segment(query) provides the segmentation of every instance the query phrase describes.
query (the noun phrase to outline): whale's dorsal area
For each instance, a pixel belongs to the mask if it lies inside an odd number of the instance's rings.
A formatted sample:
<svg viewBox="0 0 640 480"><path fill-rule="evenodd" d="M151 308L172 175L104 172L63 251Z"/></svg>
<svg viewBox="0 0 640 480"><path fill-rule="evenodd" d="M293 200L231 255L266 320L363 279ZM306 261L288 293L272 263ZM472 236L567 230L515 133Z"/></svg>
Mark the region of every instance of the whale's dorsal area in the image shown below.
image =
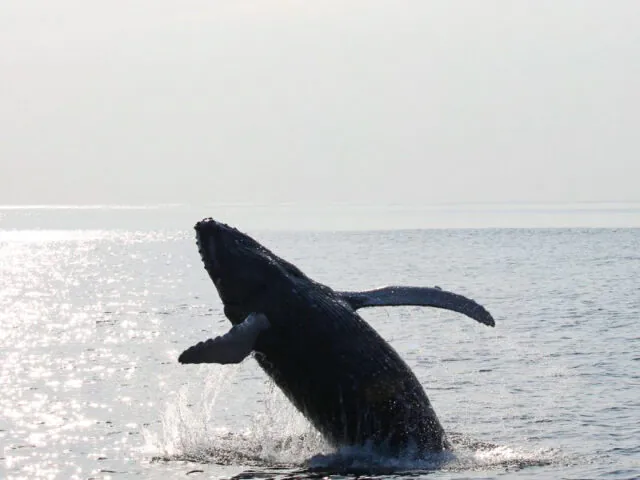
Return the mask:
<svg viewBox="0 0 640 480"><path fill-rule="evenodd" d="M266 316L260 313L251 313L244 321L234 326L225 334L194 345L183 352L178 359L180 363L186 364L205 363L232 364L239 363L243 360L253 351L255 343L260 333L269 328L270 324Z"/></svg>
<svg viewBox="0 0 640 480"><path fill-rule="evenodd" d="M465 315L483 324L494 327L495 322L491 315L484 307L473 300L464 296L435 287L388 286L368 291L342 292L337 293L355 310L367 307L398 306L407 305L433 307L454 311Z"/></svg>

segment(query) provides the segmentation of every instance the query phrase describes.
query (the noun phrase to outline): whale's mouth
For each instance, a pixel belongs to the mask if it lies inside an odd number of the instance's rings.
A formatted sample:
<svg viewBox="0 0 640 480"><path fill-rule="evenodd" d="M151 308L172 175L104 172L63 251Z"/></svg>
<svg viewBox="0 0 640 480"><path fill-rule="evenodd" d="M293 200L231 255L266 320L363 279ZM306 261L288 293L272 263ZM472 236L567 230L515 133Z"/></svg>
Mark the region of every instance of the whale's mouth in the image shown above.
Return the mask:
<svg viewBox="0 0 640 480"><path fill-rule="evenodd" d="M265 293L274 280L274 275L279 273L268 251L254 240L234 228L210 218L206 218L195 224L196 242L204 267L214 284L225 307L225 313L233 323L242 321L246 315L252 312L251 308L258 302L265 297Z"/></svg>

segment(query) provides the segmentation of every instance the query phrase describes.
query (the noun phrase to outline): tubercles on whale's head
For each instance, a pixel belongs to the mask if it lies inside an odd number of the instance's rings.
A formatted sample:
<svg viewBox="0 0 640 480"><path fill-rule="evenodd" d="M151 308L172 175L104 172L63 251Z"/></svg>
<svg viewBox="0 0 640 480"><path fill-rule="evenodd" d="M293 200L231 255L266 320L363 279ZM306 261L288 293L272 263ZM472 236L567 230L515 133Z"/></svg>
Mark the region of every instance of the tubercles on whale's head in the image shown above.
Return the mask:
<svg viewBox="0 0 640 480"><path fill-rule="evenodd" d="M227 315L233 323L242 321L245 315L260 310L268 289L278 283L278 279L282 278L282 271L279 265L280 259L250 237L234 228L210 218L206 218L195 225L196 237L199 252L205 267L217 290L225 306L225 312L236 312L231 316Z"/></svg>

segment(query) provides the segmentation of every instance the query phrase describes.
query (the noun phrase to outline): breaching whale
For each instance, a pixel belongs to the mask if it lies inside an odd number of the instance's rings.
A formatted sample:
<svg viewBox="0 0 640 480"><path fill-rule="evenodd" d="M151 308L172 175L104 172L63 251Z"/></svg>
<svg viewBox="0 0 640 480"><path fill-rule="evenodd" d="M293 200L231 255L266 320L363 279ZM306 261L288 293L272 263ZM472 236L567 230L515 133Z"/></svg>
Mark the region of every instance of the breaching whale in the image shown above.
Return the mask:
<svg viewBox="0 0 640 480"><path fill-rule="evenodd" d="M197 344L184 351L179 358L179 363L238 363L252 353L260 366L293 404L333 446L368 445L379 451L395 454L407 451L422 453L442 451L451 448L446 435L424 390L411 370L398 354L356 311L361 308L379 306L408 305L428 306L457 311L486 325L494 326L494 320L486 309L471 299L438 288L394 286L367 291L341 292L314 281L292 264L280 258L249 236L227 225L208 218L195 224L197 245L205 268L217 289L224 306L224 313L234 326L225 334Z"/></svg>

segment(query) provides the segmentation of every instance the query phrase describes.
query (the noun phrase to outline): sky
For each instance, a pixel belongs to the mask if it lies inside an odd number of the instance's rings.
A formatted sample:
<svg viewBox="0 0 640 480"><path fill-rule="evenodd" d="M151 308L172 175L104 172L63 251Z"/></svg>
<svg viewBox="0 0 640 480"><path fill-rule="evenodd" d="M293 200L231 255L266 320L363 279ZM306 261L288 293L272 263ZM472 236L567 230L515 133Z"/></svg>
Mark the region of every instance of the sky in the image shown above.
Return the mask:
<svg viewBox="0 0 640 480"><path fill-rule="evenodd" d="M3 0L0 4L0 204L86 204L227 203L317 205L421 205L494 202L640 202L640 4L637 0L491 1L422 0L388 1L201 0L166 1Z"/></svg>

